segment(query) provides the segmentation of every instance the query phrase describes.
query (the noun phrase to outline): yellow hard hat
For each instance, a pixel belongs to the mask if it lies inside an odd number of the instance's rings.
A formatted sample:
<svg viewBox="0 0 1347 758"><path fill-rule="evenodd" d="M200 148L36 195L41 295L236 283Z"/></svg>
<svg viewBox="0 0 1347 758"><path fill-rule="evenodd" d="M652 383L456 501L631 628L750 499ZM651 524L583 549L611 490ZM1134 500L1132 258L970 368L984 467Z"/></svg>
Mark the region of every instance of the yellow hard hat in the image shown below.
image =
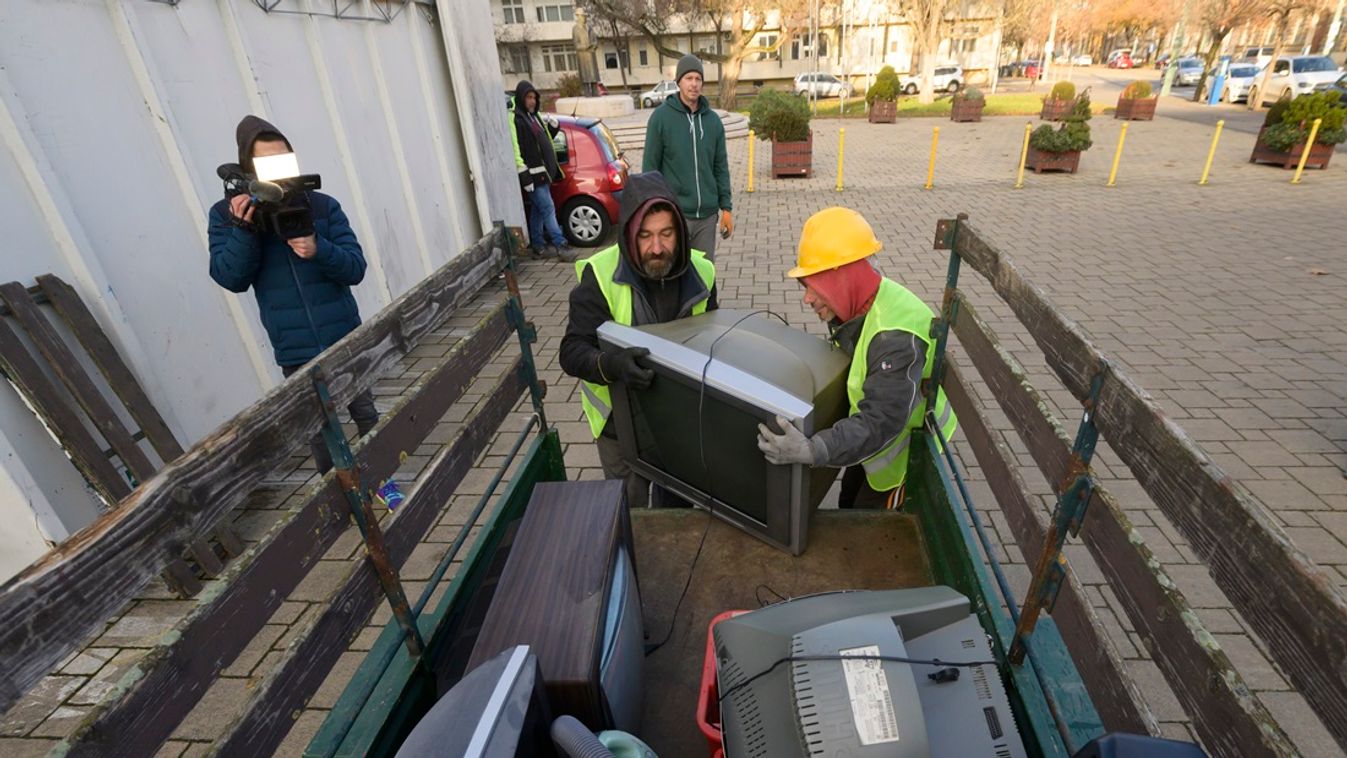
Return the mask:
<svg viewBox="0 0 1347 758"><path fill-rule="evenodd" d="M805 222L798 246L797 266L788 272L790 278L802 278L860 260L879 252L883 245L876 237L870 225L861 214L852 209L834 206L820 211L814 214Z"/></svg>

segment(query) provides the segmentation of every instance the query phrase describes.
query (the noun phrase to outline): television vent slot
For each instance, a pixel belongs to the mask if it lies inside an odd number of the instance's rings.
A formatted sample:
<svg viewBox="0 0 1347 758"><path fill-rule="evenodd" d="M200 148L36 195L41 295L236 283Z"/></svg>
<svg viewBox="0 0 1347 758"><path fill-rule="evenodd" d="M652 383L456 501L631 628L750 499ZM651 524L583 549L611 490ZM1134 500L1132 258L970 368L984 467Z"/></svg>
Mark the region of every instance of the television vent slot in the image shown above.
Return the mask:
<svg viewBox="0 0 1347 758"><path fill-rule="evenodd" d="M1008 746L1002 745L995 748L995 758L1013 758L1013 754L1011 750Z"/></svg>
<svg viewBox="0 0 1347 758"><path fill-rule="evenodd" d="M827 753L827 745L820 727L819 706L815 693L809 662L798 661L791 664L791 691L800 729L800 735L810 756L821 756ZM797 637L792 640L791 655L796 656L804 656L805 652L802 640Z"/></svg>
<svg viewBox="0 0 1347 758"><path fill-rule="evenodd" d="M1004 732L1001 726L997 712L994 707L984 707L983 710L991 738L994 740L1001 738Z"/></svg>
<svg viewBox="0 0 1347 758"><path fill-rule="evenodd" d="M974 649L976 646L976 642L971 639L966 639L961 642L963 648L968 649Z"/></svg>
<svg viewBox="0 0 1347 758"><path fill-rule="evenodd" d="M972 669L975 689L979 700L988 700L992 699L992 691L988 679L985 666L977 666Z"/></svg>

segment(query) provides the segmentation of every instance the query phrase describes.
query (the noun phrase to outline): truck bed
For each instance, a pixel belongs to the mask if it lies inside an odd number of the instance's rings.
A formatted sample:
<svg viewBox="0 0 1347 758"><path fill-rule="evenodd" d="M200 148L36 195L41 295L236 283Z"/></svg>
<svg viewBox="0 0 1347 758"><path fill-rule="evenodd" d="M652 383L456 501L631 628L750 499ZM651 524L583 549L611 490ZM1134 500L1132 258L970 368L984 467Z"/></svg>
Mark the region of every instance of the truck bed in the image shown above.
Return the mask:
<svg viewBox="0 0 1347 758"><path fill-rule="evenodd" d="M727 610L751 610L780 599L838 589L890 589L931 585L933 581L917 517L893 512L827 510L816 513L811 523L809 547L796 558L695 509L647 509L632 512L638 580L641 592L646 633L650 643L660 642L675 624L667 643L645 659L645 696L641 736L660 756L693 756L706 755L706 742L696 727L696 708L705 650L707 626L712 618ZM673 614L691 568L694 575L675 619ZM692 564L704 531L707 536L699 558Z"/></svg>

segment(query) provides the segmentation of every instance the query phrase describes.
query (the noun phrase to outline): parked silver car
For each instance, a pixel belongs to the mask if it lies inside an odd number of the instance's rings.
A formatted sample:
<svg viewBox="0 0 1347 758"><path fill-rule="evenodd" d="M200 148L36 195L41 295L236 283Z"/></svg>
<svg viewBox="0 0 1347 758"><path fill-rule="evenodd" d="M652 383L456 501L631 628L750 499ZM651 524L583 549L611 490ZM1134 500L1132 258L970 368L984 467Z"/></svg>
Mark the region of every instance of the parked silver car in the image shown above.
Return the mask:
<svg viewBox="0 0 1347 758"><path fill-rule="evenodd" d="M818 97L836 97L844 94L849 96L853 93L850 84L830 74L820 72L816 73L803 73L796 75L793 85L793 93L802 96L812 94Z"/></svg>
<svg viewBox="0 0 1347 758"><path fill-rule="evenodd" d="M1286 96L1292 98L1298 95L1329 89L1342 73L1342 69L1328 56L1302 55L1279 58L1273 65L1273 71L1265 92L1260 92L1261 76L1254 82L1250 96L1259 106Z"/></svg>
<svg viewBox="0 0 1347 758"><path fill-rule="evenodd" d="M650 89L642 93L639 97L642 108L649 108L657 106L663 103L668 97L677 93L678 88L675 82L669 80L665 80L660 82Z"/></svg>
<svg viewBox="0 0 1347 758"><path fill-rule="evenodd" d="M933 70L932 85L935 92L946 91L950 93L957 93L964 83L964 74L962 68L958 66L938 66ZM910 76L906 81L902 90L909 95L915 95L919 90L919 76Z"/></svg>

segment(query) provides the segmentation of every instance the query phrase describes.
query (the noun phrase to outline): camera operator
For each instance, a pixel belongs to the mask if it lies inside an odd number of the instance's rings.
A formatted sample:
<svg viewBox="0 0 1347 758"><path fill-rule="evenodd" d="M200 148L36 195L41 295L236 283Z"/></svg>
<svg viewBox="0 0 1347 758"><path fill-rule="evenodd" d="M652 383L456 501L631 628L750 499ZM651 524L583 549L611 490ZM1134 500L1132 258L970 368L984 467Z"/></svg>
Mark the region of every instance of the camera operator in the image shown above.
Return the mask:
<svg viewBox="0 0 1347 758"><path fill-rule="evenodd" d="M252 288L277 362L287 377L361 324L358 308L350 288L362 281L367 266L359 243L337 200L307 188L288 192L281 203L260 202L257 192L236 190L227 196L210 207L208 218L210 276L220 285L238 294ZM242 170L242 180L256 174L252 159L294 152L289 142L275 126L251 114L237 125L238 167L220 167L223 178L227 168ZM366 434L379 421L372 394L368 389L355 397L347 407L360 435ZM333 465L319 433L310 442L316 465L321 473ZM289 223L298 214L300 223ZM276 220L285 214L286 224Z"/></svg>

